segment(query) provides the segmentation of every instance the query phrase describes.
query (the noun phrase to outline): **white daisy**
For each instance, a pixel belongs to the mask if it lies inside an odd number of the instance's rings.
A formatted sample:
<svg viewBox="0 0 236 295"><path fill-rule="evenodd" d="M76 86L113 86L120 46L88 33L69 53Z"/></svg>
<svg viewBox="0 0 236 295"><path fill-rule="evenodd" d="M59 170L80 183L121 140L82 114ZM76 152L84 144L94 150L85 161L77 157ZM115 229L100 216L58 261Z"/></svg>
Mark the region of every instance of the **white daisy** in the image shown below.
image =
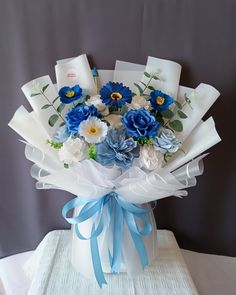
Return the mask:
<svg viewBox="0 0 236 295"><path fill-rule="evenodd" d="M106 136L107 134L108 128L107 124L103 122L99 119L97 117L91 116L93 117L90 117L86 120L82 121L79 126L79 134L84 137L85 140L89 143L98 143L102 141Z"/></svg>

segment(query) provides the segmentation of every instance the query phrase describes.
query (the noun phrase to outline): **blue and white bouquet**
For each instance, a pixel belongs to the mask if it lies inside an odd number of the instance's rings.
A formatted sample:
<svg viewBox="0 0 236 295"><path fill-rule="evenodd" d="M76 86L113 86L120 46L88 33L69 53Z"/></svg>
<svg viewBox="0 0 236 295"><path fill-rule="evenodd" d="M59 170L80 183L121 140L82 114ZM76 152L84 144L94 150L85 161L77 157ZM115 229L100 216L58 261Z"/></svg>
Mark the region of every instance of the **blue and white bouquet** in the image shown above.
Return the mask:
<svg viewBox="0 0 236 295"><path fill-rule="evenodd" d="M24 85L22 89L33 109L30 114L22 105L16 112L9 125L24 138L26 145L25 153L27 158L33 162L31 173L37 180L36 187L40 189L62 189L77 196L64 206L62 213L66 220L73 225L72 238L72 264L83 276L90 277L94 274L100 286L106 282L104 272L118 273L124 270L134 276L156 258L156 227L150 202L166 197L187 195L186 188L196 185L196 176L202 174L202 153L220 141L212 118L202 122L203 116L219 96L219 92L210 85L201 84L195 89L179 86L181 67L178 63L152 57L148 58L146 66L117 61L114 71L91 69L85 54L75 58L58 61L56 67L57 85L53 84L49 76L38 78ZM74 210L73 216L69 217L70 210Z"/></svg>

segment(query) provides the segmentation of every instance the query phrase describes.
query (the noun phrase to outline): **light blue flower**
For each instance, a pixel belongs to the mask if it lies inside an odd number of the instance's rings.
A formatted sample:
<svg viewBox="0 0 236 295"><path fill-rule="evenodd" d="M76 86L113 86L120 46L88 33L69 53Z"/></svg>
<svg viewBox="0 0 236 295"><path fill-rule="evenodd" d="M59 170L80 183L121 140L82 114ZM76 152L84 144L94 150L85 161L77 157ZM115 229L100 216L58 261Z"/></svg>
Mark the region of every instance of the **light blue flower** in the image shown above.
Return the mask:
<svg viewBox="0 0 236 295"><path fill-rule="evenodd" d="M177 139L175 134L169 129L164 129L164 128L160 131L159 135L153 142L155 149L160 151L162 153L167 153L165 152L171 153L175 153L180 148L181 144L179 140Z"/></svg>
<svg viewBox="0 0 236 295"><path fill-rule="evenodd" d="M173 103L173 98L159 90L155 90L150 93L150 101L153 108L158 111L162 111L167 110L169 106Z"/></svg>
<svg viewBox="0 0 236 295"><path fill-rule="evenodd" d="M119 167L125 169L131 167L134 157L138 157L139 153L139 148L138 143L131 138L127 138L126 134L124 129L119 130L115 130L111 129L108 134L105 140L101 143L97 144L95 148L96 156L96 161L103 165L107 165L115 163Z"/></svg>
<svg viewBox="0 0 236 295"><path fill-rule="evenodd" d="M68 130L66 125L65 125L61 127L60 127L53 136L53 141L57 143L63 143L69 138L70 134Z"/></svg>

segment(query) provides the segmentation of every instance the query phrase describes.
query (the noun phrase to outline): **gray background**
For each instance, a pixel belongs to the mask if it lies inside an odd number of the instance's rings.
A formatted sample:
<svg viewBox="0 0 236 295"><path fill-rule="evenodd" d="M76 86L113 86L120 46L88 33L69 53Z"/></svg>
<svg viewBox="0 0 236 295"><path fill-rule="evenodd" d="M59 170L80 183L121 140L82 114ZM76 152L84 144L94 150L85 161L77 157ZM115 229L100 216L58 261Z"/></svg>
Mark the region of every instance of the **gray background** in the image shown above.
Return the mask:
<svg viewBox="0 0 236 295"><path fill-rule="evenodd" d="M210 112L214 117L223 142L211 149L211 153L205 161L205 174L199 178L198 186L189 190L189 196L182 199L170 198L159 202L155 212L159 228L165 228L173 230L181 247L199 251L229 255L236 255L236 227L235 148L235 119L236 101L235 80L236 64L236 40L235 36L236 18L236 1L232 0L124 0L116 1L100 0L53 0L0 0L0 97L1 107L0 126L1 130L0 145L1 168L0 173L0 257L34 248L49 230L68 227L61 215L61 209L64 203L72 197L66 193L57 191L42 192L34 189L34 181L29 175L30 164L23 156L24 146L16 140L20 137L6 126L16 109L22 104L29 108L20 88L23 84L35 78L49 73L55 80L54 65L56 60L85 53L89 55L90 63L100 68L112 69L116 59L145 64L148 55L174 60L183 65L181 84L195 88L200 82L212 84L223 93Z"/></svg>

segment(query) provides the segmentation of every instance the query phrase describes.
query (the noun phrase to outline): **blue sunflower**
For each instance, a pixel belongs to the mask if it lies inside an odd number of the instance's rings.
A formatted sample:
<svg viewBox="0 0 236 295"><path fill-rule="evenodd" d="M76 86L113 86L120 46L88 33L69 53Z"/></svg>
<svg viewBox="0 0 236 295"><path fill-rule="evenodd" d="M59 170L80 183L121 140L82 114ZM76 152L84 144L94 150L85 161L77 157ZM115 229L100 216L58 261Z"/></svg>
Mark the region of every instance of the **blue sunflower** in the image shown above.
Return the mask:
<svg viewBox="0 0 236 295"><path fill-rule="evenodd" d="M158 111L162 111L167 110L169 106L173 103L173 98L159 90L155 90L150 93L150 101L153 108Z"/></svg>
<svg viewBox="0 0 236 295"><path fill-rule="evenodd" d="M82 102L83 98L83 93L82 88L78 85L73 86L75 87L70 87L66 86L60 89L59 92L60 99L62 103L68 104L74 101L79 100Z"/></svg>
<svg viewBox="0 0 236 295"><path fill-rule="evenodd" d="M130 103L132 99L132 93L130 89L122 84L123 83L113 82L109 82L103 86L100 90L100 94L102 102L107 105L110 106L118 108L125 104L126 102Z"/></svg>

